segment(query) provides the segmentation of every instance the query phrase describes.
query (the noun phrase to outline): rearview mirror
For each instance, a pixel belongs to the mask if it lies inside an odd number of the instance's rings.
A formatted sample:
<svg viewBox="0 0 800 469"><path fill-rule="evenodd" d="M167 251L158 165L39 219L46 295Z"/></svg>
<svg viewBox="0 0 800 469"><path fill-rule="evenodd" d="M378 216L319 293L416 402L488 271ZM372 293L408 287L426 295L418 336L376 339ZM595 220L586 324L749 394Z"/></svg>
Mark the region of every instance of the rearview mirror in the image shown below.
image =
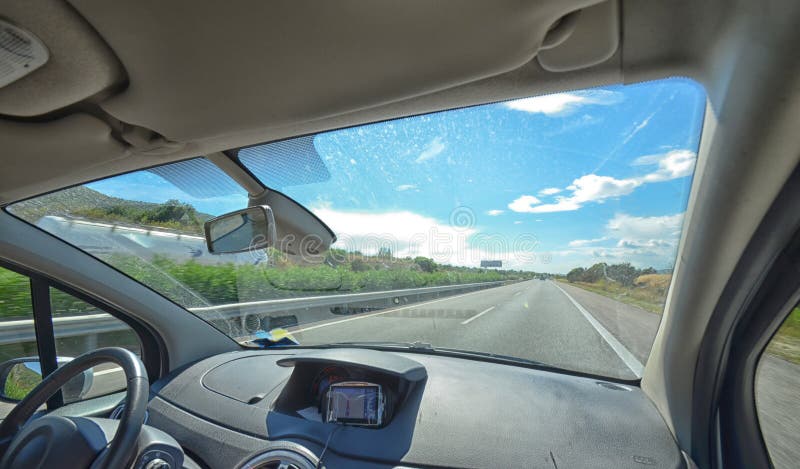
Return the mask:
<svg viewBox="0 0 800 469"><path fill-rule="evenodd" d="M7 401L16 402L20 401L34 388L42 381L41 365L37 357L24 357L10 360L0 364L0 399ZM82 399L87 395L93 384L94 377L92 369L88 369L72 378L61 388L64 401L68 403L77 401ZM71 361L72 357L57 357L58 367Z"/></svg>
<svg viewBox="0 0 800 469"><path fill-rule="evenodd" d="M265 205L259 205L232 212L216 217L205 222L204 229L207 246L210 253L215 254L242 252L266 248L274 245L276 234L275 222L271 208Z"/></svg>

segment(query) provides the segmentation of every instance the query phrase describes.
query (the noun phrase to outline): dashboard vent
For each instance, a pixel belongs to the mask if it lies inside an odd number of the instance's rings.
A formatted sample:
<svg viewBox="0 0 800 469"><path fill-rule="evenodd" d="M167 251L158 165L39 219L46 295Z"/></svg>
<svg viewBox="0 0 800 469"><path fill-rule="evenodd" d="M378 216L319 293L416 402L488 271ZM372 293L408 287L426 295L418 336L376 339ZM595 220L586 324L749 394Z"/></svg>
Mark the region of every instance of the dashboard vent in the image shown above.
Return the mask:
<svg viewBox="0 0 800 469"><path fill-rule="evenodd" d="M319 461L316 456L309 450L301 445L289 442L277 442L269 446L265 452L261 453L249 460L241 466L241 469L317 469Z"/></svg>

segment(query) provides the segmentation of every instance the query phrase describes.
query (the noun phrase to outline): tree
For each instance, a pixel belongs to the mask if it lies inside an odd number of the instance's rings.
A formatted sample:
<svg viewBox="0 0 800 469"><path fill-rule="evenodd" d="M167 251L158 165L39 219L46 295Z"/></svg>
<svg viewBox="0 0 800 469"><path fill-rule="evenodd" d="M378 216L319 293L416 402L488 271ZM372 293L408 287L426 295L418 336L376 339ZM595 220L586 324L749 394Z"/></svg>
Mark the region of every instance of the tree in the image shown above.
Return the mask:
<svg viewBox="0 0 800 469"><path fill-rule="evenodd" d="M420 256L419 256L414 259L415 264L417 264L422 271L430 273L436 271L437 267L436 263L432 259Z"/></svg>
<svg viewBox="0 0 800 469"><path fill-rule="evenodd" d="M632 286L635 280L641 273L640 271L629 263L625 263L621 264L615 264L607 267L607 276L625 286Z"/></svg>
<svg viewBox="0 0 800 469"><path fill-rule="evenodd" d="M356 258L351 261L350 265L350 269L354 272L363 272L369 270L369 265L365 263L362 259L358 258Z"/></svg>
<svg viewBox="0 0 800 469"><path fill-rule="evenodd" d="M596 263L584 272L582 281L592 283L598 282L600 280L606 277L606 273L608 266L606 263Z"/></svg>
<svg viewBox="0 0 800 469"><path fill-rule="evenodd" d="M567 280L571 283L582 281L585 272L585 268L579 267L571 270L567 275Z"/></svg>

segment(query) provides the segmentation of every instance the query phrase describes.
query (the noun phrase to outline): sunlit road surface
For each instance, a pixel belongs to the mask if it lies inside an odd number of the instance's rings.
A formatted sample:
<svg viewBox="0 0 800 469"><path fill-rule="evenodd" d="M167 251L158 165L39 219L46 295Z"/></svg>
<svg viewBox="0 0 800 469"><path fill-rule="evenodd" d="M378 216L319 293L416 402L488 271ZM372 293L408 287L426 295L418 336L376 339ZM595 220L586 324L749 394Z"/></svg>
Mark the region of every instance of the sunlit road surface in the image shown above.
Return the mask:
<svg viewBox="0 0 800 469"><path fill-rule="evenodd" d="M661 316L567 284L548 281L533 280L400 307L343 317L333 320L301 325L291 329L296 338L304 344L360 341L423 342L440 347L487 352L532 360L554 366L627 379L637 379L647 359ZM800 449L793 444L800 431L800 407L796 405L795 393L800 387L800 366L767 355L760 370L757 389L762 429L770 443L771 454L777 467L791 467L800 457ZM125 381L120 368L109 364L95 367L94 383L87 397L104 395L122 389ZM8 413L12 404L0 403L0 418Z"/></svg>
<svg viewBox="0 0 800 469"><path fill-rule="evenodd" d="M613 333L590 313L577 299L571 287L548 281L533 280L392 309L299 326L291 330L301 344L358 341L424 342L440 347L487 352L541 362L559 367L635 380L642 370L652 336L636 338L635 347L622 344ZM657 327L658 316L648 314L643 318L638 312L627 319L636 323L655 319L653 326ZM634 350L645 352L637 357Z"/></svg>
<svg viewBox="0 0 800 469"><path fill-rule="evenodd" d="M424 342L440 347L488 352L542 362L553 366L628 379L637 379L647 359L660 319L658 315L570 285L551 281L534 280L398 308L347 317L335 320L298 326L292 330L300 343L316 343L362 341ZM772 458L777 467L792 467L800 457L800 448L796 444L800 428L800 408L797 404L796 393L800 386L800 366L767 355L759 372L757 391L761 427L768 440Z"/></svg>

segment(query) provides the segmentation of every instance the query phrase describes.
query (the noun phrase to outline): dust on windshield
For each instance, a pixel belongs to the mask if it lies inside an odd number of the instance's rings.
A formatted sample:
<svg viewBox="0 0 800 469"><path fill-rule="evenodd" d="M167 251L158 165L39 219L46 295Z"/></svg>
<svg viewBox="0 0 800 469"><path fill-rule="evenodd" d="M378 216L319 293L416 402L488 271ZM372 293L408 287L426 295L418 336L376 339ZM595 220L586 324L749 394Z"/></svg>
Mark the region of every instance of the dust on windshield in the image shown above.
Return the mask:
<svg viewBox="0 0 800 469"><path fill-rule="evenodd" d="M635 85L599 88L517 100L383 122L240 149L235 157L268 188L284 193L309 209L335 232L338 240L325 255L306 260L272 249L222 255L209 254L203 238L203 223L212 217L248 206L247 192L207 159L198 158L109 178L14 204L10 212L90 253L190 310L241 342L280 328L302 344L387 341L407 342L521 358L572 370L623 378L637 378L646 362L668 289L694 169L706 100L702 87L689 80L671 79Z"/></svg>

